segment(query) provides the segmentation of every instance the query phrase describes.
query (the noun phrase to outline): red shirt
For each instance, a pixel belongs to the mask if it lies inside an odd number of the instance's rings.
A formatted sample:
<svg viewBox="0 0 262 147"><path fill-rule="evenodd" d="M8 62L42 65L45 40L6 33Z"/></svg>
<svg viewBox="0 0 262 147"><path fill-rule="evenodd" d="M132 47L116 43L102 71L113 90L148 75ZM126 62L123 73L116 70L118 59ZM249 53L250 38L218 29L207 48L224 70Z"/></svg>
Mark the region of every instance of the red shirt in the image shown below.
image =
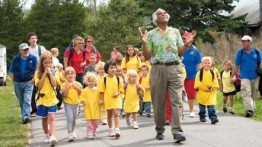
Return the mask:
<svg viewBox="0 0 262 147"><path fill-rule="evenodd" d="M81 49L78 54L75 50L71 59L69 59L70 53L70 49L67 49L64 54L64 57L67 57L69 61L68 62L68 66L70 66L74 68L77 75L78 74L83 74L84 72L84 71L83 67L80 67L80 65L83 61L84 58L83 57Z"/></svg>
<svg viewBox="0 0 262 147"><path fill-rule="evenodd" d="M89 47L90 46L86 47L86 57L85 55L86 59L86 65L84 66L88 66L90 63L89 59L89 55L92 53L96 54L96 60L97 58L96 64L101 60L101 56L97 49L96 50L95 52L94 47L95 46Z"/></svg>

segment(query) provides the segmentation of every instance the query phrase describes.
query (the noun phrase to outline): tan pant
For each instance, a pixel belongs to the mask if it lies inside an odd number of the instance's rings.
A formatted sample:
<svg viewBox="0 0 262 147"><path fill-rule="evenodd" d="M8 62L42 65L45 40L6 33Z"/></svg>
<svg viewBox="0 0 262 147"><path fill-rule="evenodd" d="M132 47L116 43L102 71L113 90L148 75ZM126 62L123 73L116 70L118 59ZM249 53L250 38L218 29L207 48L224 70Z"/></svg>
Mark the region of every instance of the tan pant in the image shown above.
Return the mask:
<svg viewBox="0 0 262 147"><path fill-rule="evenodd" d="M180 115L182 106L182 102L181 101L183 84L182 79L183 79L180 65L173 65L169 66L161 65L152 65L152 67L150 77L151 94L153 106L154 114L154 118L156 126L156 128L155 128L157 132L164 132L165 130L164 125L165 127L165 106L166 98L165 100L167 90L168 90L170 94L171 110L172 108L171 128L172 134L175 134L179 132L183 132L182 127L181 129Z"/></svg>
<svg viewBox="0 0 262 147"><path fill-rule="evenodd" d="M256 78L255 80L241 79L241 95L245 109L246 111L250 110L254 112L255 108L255 101L257 94L258 86L260 77Z"/></svg>

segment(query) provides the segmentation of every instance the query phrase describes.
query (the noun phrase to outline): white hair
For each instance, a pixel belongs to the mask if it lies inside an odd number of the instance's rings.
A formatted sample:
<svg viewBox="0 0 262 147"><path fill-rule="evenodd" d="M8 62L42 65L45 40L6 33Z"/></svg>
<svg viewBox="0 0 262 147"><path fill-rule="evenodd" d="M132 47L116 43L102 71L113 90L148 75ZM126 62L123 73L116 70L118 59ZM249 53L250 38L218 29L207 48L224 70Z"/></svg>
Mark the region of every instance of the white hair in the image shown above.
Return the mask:
<svg viewBox="0 0 262 147"><path fill-rule="evenodd" d="M157 26L157 13L160 11L166 11L164 9L160 8L158 8L152 15L153 20L152 20L155 25ZM169 20L170 18L170 16L167 12L167 16Z"/></svg>

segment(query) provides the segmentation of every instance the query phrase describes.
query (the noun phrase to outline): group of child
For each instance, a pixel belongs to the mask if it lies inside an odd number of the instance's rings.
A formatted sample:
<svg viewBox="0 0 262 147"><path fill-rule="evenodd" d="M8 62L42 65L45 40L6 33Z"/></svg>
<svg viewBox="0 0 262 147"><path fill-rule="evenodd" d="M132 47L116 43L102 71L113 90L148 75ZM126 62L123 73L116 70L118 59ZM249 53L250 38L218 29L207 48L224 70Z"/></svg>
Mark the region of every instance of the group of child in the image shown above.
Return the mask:
<svg viewBox="0 0 262 147"><path fill-rule="evenodd" d="M105 63L101 62L96 64L96 54L89 54L90 65L85 68L84 85L81 85L79 82L75 81L76 75L74 68L68 66L63 72L63 64L57 64L55 73L52 73L52 54L48 51L42 54L40 58L40 63L35 74L35 82L38 89L38 96L37 100L38 108L37 115L42 117L42 124L44 132L46 136L45 142L50 142L52 146L58 142L54 136L55 130L54 114L57 109L56 89L55 91L56 84L62 87L60 91L63 97L64 107L67 119L68 141L74 141L76 136L75 131L76 121L78 112L79 104L83 104L87 130L87 138L92 139L95 137L99 122L109 127L109 136L119 138L120 136L119 121L120 112L124 111L126 119L127 126L131 126L130 117L132 114L133 122L133 129L139 129L137 113L145 111L147 117L150 117L151 113L150 81L149 74L151 66L149 62L145 61L142 54L135 51L134 47L130 45L126 47L126 55L120 63L115 60L121 59L121 54L116 53L114 59ZM208 115L213 125L218 122L215 110L217 88L221 87L224 98L224 112L227 112L226 103L228 96L230 101L229 113L234 114L233 105L233 96L235 93L234 85L232 83L230 72L232 68L232 64L230 60L225 60L223 67L224 72L221 75L221 85L219 86L218 78L220 77L220 74L214 73L212 69L213 62L211 57L202 57L202 69L197 73L194 86L197 91L197 97L200 109L199 114L201 122L206 122L206 106L208 110Z"/></svg>

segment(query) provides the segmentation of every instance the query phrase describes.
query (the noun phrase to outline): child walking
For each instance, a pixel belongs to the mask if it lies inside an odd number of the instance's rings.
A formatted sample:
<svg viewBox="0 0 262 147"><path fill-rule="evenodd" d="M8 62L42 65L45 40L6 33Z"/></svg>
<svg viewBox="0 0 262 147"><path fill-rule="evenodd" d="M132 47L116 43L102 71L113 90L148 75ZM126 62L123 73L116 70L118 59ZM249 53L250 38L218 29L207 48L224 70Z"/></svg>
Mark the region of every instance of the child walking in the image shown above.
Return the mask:
<svg viewBox="0 0 262 147"><path fill-rule="evenodd" d="M231 60L227 59L223 61L223 72L222 70L220 74L221 76L221 84L220 86L223 93L223 112L226 113L227 111L227 105L226 105L228 98L230 102L229 106L229 113L234 114L235 114L233 107L233 98L236 93L236 90L234 84L231 83L232 65L232 64ZM234 80L237 78L233 78Z"/></svg>
<svg viewBox="0 0 262 147"><path fill-rule="evenodd" d="M199 103L199 112L200 122L205 122L207 121L205 117L206 117L206 107L207 107L209 119L211 120L211 124L216 124L218 121L215 108L216 100L217 90L219 87L217 77L211 69L212 61L211 57L210 57L207 56L202 58L202 69L197 73L194 85L194 87L197 91L197 99Z"/></svg>
<svg viewBox="0 0 262 147"><path fill-rule="evenodd" d="M139 85L138 80L138 75L136 71L134 70L128 70L127 73L127 81L125 97L124 105L124 109L126 116L126 120L127 126L129 126L131 125L129 116L132 114L133 118L133 125L134 129L138 129L137 117L137 113L139 109L139 99L140 101L139 95L143 89L141 85Z"/></svg>
<svg viewBox="0 0 262 147"><path fill-rule="evenodd" d="M57 140L54 135L55 133L55 114L57 110L57 106L58 101L56 98L56 96L54 88L56 85L56 80L52 74L51 71L53 65L52 64L52 54L48 51L47 51L43 53L42 54L40 58L40 62L37 70L34 77L36 86L39 90L38 89L37 106L37 116L41 117L42 119L42 126L45 134L45 138L44 142L48 143L52 146L56 145L57 141Z"/></svg>
<svg viewBox="0 0 262 147"><path fill-rule="evenodd" d="M141 60L136 54L133 46L132 45L128 45L126 48L126 55L122 61L121 65L121 69L122 68L124 73L126 74L127 71L131 69L136 70L138 72L140 71L141 65Z"/></svg>
<svg viewBox="0 0 262 147"><path fill-rule="evenodd" d="M149 70L149 67L146 65L142 65L141 69L141 73L142 75L139 80L139 82L145 91L144 92L143 103L142 112L140 112L142 116L143 111L145 111L147 117L151 117L151 104L152 106L151 97L150 91L149 72L148 74Z"/></svg>
<svg viewBox="0 0 262 147"><path fill-rule="evenodd" d="M114 136L118 139L120 136L119 121L119 112L122 106L122 102L121 99L120 94L123 93L123 85L121 79L116 76L115 75L116 69L116 65L113 61L109 61L105 63L104 69L105 71L108 75L105 77L100 85L99 89L100 93L100 103L101 105L104 104L104 106L107 111L107 115L109 130L109 135L110 137L114 137ZM114 120L115 129L113 129L112 118L113 116Z"/></svg>
<svg viewBox="0 0 262 147"><path fill-rule="evenodd" d="M98 127L98 126L100 119L100 114L101 109L99 104L100 94L96 86L97 83L96 76L95 74L91 72L87 72L84 78L84 82L87 86L88 85L82 92L80 98L81 96L81 102L84 106L84 111L86 123L87 131L87 138L90 139L94 139L94 138L96 134L96 130Z"/></svg>
<svg viewBox="0 0 262 147"><path fill-rule="evenodd" d="M76 138L75 129L77 116L79 103L80 101L80 96L82 88L82 84L76 81L75 82L76 75L75 71L73 67L67 67L65 70L65 76L66 80L61 86L61 88L63 99L65 111L67 118L67 123L68 137L68 141L71 142Z"/></svg>

